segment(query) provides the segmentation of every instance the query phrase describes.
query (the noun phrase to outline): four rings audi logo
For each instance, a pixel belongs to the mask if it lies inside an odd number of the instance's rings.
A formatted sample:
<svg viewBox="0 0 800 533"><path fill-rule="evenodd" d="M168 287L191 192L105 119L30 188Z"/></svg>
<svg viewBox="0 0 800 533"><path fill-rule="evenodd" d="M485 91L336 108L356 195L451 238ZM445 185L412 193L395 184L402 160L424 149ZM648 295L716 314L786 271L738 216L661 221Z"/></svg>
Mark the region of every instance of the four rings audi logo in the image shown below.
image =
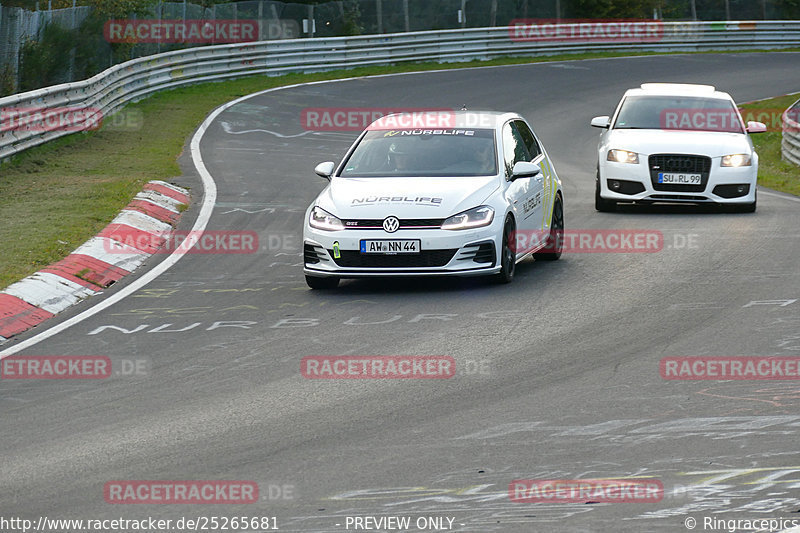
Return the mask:
<svg viewBox="0 0 800 533"><path fill-rule="evenodd" d="M666 161L666 167L676 170L689 170L693 169L694 165L692 161L685 159L670 159Z"/></svg>
<svg viewBox="0 0 800 533"><path fill-rule="evenodd" d="M389 233L394 233L399 229L400 223L398 218L394 216L390 216L383 220L382 226L385 231Z"/></svg>

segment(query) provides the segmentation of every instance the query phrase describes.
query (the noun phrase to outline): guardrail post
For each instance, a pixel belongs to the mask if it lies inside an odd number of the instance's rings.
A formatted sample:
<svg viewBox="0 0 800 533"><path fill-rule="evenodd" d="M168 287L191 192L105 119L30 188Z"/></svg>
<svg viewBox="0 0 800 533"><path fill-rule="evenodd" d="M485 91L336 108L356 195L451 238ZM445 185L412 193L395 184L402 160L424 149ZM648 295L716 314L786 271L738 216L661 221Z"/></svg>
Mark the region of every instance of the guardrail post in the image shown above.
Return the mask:
<svg viewBox="0 0 800 533"><path fill-rule="evenodd" d="M408 0L403 0L404 22L404 27L406 32L409 32L410 30L409 9Z"/></svg>
<svg viewBox="0 0 800 533"><path fill-rule="evenodd" d="M377 33L382 35L383 31L382 10L382 0L376 0L376 7L377 29Z"/></svg>

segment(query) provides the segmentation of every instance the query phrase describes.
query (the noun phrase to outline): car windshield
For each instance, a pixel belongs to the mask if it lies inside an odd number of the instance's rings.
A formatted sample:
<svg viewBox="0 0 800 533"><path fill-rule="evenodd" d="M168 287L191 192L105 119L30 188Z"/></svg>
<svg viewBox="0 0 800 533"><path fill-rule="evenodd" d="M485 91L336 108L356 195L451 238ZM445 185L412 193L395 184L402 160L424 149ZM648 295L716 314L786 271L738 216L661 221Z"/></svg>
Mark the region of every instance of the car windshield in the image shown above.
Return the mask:
<svg viewBox="0 0 800 533"><path fill-rule="evenodd" d="M497 161L493 129L450 129L420 130L375 130L367 132L345 163L339 175L343 177L460 177L493 175L497 173Z"/></svg>
<svg viewBox="0 0 800 533"><path fill-rule="evenodd" d="M614 125L614 129L653 129L744 133L743 127L736 109L730 101L716 98L659 96L629 96L623 102Z"/></svg>

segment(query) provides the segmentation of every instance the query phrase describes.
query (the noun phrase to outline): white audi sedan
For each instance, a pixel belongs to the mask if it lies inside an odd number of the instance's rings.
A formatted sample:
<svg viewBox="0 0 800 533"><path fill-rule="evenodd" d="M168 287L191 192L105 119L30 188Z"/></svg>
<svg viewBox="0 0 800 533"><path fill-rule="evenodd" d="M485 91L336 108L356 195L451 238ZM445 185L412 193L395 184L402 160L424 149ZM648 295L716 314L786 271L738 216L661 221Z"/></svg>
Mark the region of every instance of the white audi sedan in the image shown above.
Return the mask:
<svg viewBox="0 0 800 533"><path fill-rule="evenodd" d="M560 258L564 223L562 186L550 158L525 119L516 113L449 111L432 113L388 115L374 122L358 137L339 164L328 162L319 164L314 171L330 182L307 209L304 227L304 271L308 285L314 289L335 288L341 279L381 276L494 275L501 282L511 282L517 262L532 254L538 259L553 260Z"/></svg>
<svg viewBox="0 0 800 533"><path fill-rule="evenodd" d="M626 92L619 103L613 116L600 116L592 119L591 126L604 129L599 139L595 205L597 211L614 211L618 202L680 202L725 204L735 211L752 212L756 209L758 158L748 133L759 133L766 130L764 123L750 122L745 126L731 95L716 90L713 86L663 83L650 83Z"/></svg>

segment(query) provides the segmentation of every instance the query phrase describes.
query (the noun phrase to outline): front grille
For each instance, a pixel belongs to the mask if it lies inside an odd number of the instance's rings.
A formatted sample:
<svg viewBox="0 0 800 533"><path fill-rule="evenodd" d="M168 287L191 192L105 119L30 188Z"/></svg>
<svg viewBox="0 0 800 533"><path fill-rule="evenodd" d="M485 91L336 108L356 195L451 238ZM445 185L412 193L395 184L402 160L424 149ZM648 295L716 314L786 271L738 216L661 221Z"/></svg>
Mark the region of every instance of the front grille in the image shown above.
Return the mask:
<svg viewBox="0 0 800 533"><path fill-rule="evenodd" d="M495 259L495 251L494 244L490 242L465 246L464 248L457 258L458 261L471 260L474 262L483 264L488 263L494 265Z"/></svg>
<svg viewBox="0 0 800 533"><path fill-rule="evenodd" d="M308 243L304 243L304 264L316 264L322 261L328 261L324 254L324 250L322 247L313 245Z"/></svg>
<svg viewBox="0 0 800 533"><path fill-rule="evenodd" d="M725 198L734 198L749 195L750 184L728 184L726 185L719 185L714 188L713 194ZM739 192L739 187L743 188L741 192Z"/></svg>
<svg viewBox="0 0 800 533"><path fill-rule="evenodd" d="M341 250L339 259L334 257L334 261L339 267L354 268L400 268L423 267L440 267L449 263L458 249L444 249L442 250L423 250L417 254L399 254L395 255L381 254L362 254L358 251L350 250Z"/></svg>
<svg viewBox="0 0 800 533"><path fill-rule="evenodd" d="M646 189L643 183L630 181L626 180L616 180L608 179L607 184L608 188L613 192L629 195L634 195L645 191ZM612 182L616 182L620 184L618 189L612 188Z"/></svg>
<svg viewBox="0 0 800 533"><path fill-rule="evenodd" d="M671 201L674 200L681 201L704 202L709 201L709 199L703 196L685 195L654 194L654 195L647 196L649 200L667 200Z"/></svg>
<svg viewBox="0 0 800 533"><path fill-rule="evenodd" d="M409 229L413 228L418 229L440 228L445 219L400 219L400 224L399 229ZM382 229L383 219L355 219L351 220L344 220L343 223L346 229Z"/></svg>
<svg viewBox="0 0 800 533"><path fill-rule="evenodd" d="M682 192L701 192L705 190L708 180L711 167L711 159L705 156L678 154L654 154L649 157L649 167L653 188L657 191ZM658 183L658 172L676 172L688 174L701 174L701 185L674 184L668 184Z"/></svg>

